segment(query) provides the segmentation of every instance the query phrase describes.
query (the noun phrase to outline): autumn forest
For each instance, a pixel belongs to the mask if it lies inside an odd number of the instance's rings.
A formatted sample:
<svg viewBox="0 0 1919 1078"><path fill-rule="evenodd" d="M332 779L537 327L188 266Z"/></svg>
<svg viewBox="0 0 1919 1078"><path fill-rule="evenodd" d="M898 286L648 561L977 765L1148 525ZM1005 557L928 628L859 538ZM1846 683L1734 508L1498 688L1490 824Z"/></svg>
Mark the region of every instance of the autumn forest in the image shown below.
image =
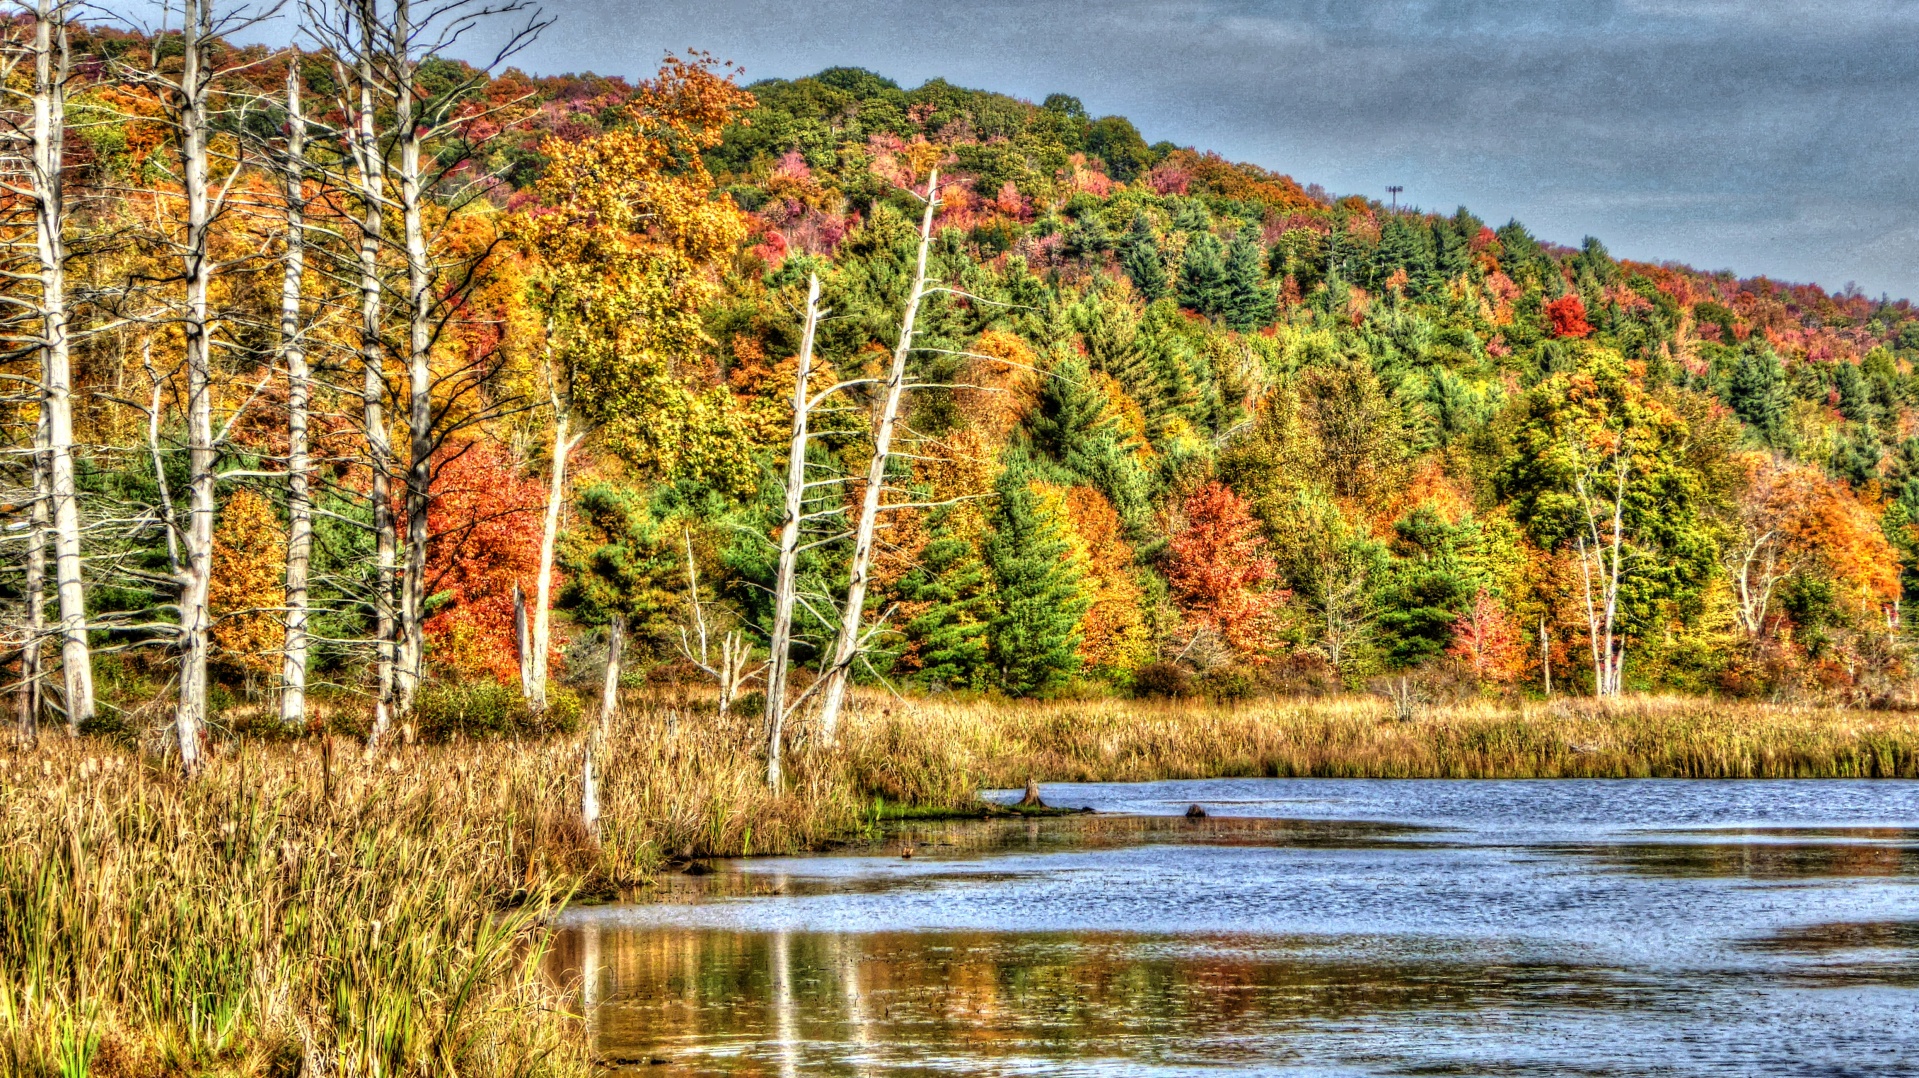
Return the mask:
<svg viewBox="0 0 1919 1078"><path fill-rule="evenodd" d="M1321 696L1359 690L1467 696L1659 692L1859 704L1908 702L1915 671L1900 602L1919 582L1919 313L1904 301L1613 258L1599 238L1561 247L1508 223L1333 194L1278 173L1143 135L1061 93L1036 103L934 81L911 90L860 68L747 84L706 55L671 56L651 79L527 76L510 64L538 21L456 3L424 18L312 2L296 52L226 44L245 25L189 0L185 26L133 32L83 21L57 0L4 23L0 254L5 259L4 666L22 732L54 724L162 741L192 769L211 730L332 727L379 739L569 726L614 684L703 685L764 722L775 762L785 723L832 725L852 689L1005 698ZM490 68L441 58L441 48L482 17L510 41Z"/></svg>

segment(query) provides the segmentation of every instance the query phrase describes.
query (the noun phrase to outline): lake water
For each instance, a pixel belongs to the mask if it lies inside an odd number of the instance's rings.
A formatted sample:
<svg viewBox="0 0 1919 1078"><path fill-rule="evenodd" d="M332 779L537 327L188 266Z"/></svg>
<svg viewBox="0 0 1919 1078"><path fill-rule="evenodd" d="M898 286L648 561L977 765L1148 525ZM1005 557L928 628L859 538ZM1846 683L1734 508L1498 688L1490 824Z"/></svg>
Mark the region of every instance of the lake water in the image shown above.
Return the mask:
<svg viewBox="0 0 1919 1078"><path fill-rule="evenodd" d="M578 993L603 1064L661 1075L1919 1075L1919 784L1907 782L1449 781L1223 780L1126 785L1043 785L1048 804L1098 809L1097 815L915 826L876 847L833 855L720 862L709 875L677 877L669 903L577 909L567 915L551 965Z"/></svg>

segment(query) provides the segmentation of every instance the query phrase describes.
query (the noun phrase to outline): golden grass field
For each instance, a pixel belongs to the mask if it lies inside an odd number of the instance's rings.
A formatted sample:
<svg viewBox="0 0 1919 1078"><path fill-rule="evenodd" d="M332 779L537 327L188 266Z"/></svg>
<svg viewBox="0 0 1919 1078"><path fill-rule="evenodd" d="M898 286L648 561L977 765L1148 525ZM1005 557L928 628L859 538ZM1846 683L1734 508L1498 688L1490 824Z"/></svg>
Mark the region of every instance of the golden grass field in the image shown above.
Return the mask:
<svg viewBox="0 0 1919 1078"><path fill-rule="evenodd" d="M169 765L105 741L54 736L0 753L0 1063L6 1075L105 1075L566 1076L589 1069L577 1022L537 969L546 921L568 900L640 895L668 864L687 858L802 850L871 832L883 807L968 811L978 789L1051 781L1257 776L1833 778L1919 776L1919 716L1660 698L1440 707L1399 723L1384 702L1365 698L1210 705L1182 702L893 701L867 697L831 749L799 736L789 755L787 788L776 796L764 786L756 722L634 700L604 733L602 819L597 837L578 818L582 737L401 746L372 759L344 740L220 741L204 774L184 782Z"/></svg>

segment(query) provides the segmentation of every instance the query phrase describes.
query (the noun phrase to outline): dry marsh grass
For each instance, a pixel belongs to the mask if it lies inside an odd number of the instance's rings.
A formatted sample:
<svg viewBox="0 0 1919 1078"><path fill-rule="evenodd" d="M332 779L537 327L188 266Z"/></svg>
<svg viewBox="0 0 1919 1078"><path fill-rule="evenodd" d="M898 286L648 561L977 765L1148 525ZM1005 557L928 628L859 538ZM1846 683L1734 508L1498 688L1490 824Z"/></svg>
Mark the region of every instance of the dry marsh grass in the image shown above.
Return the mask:
<svg viewBox="0 0 1919 1078"><path fill-rule="evenodd" d="M143 1075L572 1076L588 1070L577 1024L536 970L546 922L570 898L637 892L675 859L815 848L871 830L884 802L963 811L981 787L1014 787L1033 779L1124 781L1225 776L1822 778L1919 776L1919 722L1912 716L1663 699L1444 707L1398 723L1384 702L1361 698L1216 706L1166 702L896 702L866 697L831 751L800 735L788 759L789 786L777 795L765 788L755 722L635 701L605 735L601 831L590 836L579 820L581 737L408 746L371 760L343 741L242 741L219 744L204 775L185 783L167 765L99 741L53 739L0 753L0 1071L21 1076Z"/></svg>

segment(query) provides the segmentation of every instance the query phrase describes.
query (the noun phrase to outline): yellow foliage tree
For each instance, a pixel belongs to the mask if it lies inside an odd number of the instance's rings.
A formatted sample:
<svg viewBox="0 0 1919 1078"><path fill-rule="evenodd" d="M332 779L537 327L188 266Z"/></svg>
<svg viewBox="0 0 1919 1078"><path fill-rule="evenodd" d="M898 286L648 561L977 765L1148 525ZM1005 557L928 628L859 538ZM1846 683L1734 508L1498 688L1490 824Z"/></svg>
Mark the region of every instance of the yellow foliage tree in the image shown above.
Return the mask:
<svg viewBox="0 0 1919 1078"><path fill-rule="evenodd" d="M286 530L272 504L252 489L242 487L227 501L213 538L212 567L208 599L213 621L211 630L216 660L221 666L246 675L269 674L278 669L284 629L279 610L284 604Z"/></svg>
<svg viewBox="0 0 1919 1078"><path fill-rule="evenodd" d="M1115 508L1097 489L1084 485L1068 487L1040 484L1036 485L1043 511L1058 520L1068 544L1068 558L1078 569L1083 591L1089 603L1078 624L1080 661L1086 670L1107 674L1132 670L1148 659L1150 641L1142 607L1143 594L1133 570L1133 551L1121 536L1121 522Z"/></svg>

